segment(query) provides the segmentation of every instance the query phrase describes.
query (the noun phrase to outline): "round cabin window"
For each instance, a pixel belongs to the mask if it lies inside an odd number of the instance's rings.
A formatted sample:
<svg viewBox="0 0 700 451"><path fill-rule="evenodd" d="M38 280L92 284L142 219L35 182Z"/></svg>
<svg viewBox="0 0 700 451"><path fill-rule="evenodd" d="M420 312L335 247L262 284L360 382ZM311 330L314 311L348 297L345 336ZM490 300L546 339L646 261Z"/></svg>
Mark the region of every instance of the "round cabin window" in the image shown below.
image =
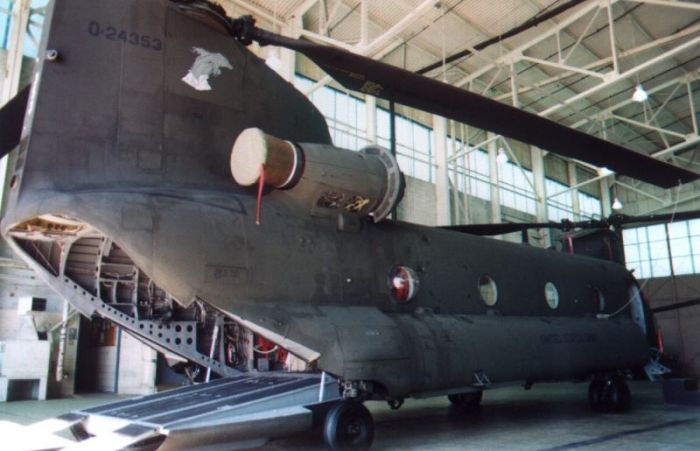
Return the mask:
<svg viewBox="0 0 700 451"><path fill-rule="evenodd" d="M498 291L497 286L495 282L491 276L487 275L482 275L479 281L479 292L482 299L485 304L489 306L493 306L497 303L498 299Z"/></svg>
<svg viewBox="0 0 700 451"><path fill-rule="evenodd" d="M559 294L557 289L555 285L548 281L545 285L544 291L545 299L548 305L552 309L556 309L559 304Z"/></svg>
<svg viewBox="0 0 700 451"><path fill-rule="evenodd" d="M392 297L399 303L405 303L414 298L418 290L419 284L418 278L415 272L410 268L406 266L396 266L390 271L389 278L389 283Z"/></svg>

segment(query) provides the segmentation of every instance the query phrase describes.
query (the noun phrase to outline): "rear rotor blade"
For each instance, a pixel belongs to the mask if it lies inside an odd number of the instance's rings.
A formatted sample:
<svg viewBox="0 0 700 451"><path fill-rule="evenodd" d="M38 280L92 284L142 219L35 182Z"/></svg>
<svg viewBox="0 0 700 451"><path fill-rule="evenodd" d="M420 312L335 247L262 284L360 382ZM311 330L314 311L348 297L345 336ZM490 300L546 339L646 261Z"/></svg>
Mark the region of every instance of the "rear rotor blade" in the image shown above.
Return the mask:
<svg viewBox="0 0 700 451"><path fill-rule="evenodd" d="M636 216L620 214L614 214L606 219L579 221L570 221L565 219L560 222L522 223L467 224L440 227L445 229L477 235L488 236L498 235L523 231L523 230L544 228L561 230L566 232L578 229L587 229L628 227L678 222L700 218L700 210L693 211Z"/></svg>
<svg viewBox="0 0 700 451"><path fill-rule="evenodd" d="M484 224L473 224L459 225L440 227L445 229L450 230L477 235L486 236L498 235L523 231L524 230L545 228L566 231L577 229L606 228L610 226L608 220L591 220L574 222L567 220L563 220L559 222L525 223L506 223Z"/></svg>
<svg viewBox="0 0 700 451"><path fill-rule="evenodd" d="M28 101L31 86L27 86L8 102L0 109L0 158L5 156L19 144L23 127L26 109Z"/></svg>
<svg viewBox="0 0 700 451"><path fill-rule="evenodd" d="M257 41L262 45L277 45L303 53L321 67L345 87L442 116L515 139L567 157L576 159L665 188L700 179L700 174L669 164L528 112L397 67L339 49L302 40L289 38L250 26L246 29L247 37Z"/></svg>
<svg viewBox="0 0 700 451"><path fill-rule="evenodd" d="M641 226L646 225L670 223L695 219L700 218L700 210L695 210L691 211L645 215L636 216L620 215L613 215L609 220L616 225L623 226Z"/></svg>
<svg viewBox="0 0 700 451"><path fill-rule="evenodd" d="M447 226L440 227L449 230L483 236L491 236L517 232L527 229L540 228L540 226L546 227L545 223L496 223L492 224L471 224ZM551 223L556 227L557 223Z"/></svg>

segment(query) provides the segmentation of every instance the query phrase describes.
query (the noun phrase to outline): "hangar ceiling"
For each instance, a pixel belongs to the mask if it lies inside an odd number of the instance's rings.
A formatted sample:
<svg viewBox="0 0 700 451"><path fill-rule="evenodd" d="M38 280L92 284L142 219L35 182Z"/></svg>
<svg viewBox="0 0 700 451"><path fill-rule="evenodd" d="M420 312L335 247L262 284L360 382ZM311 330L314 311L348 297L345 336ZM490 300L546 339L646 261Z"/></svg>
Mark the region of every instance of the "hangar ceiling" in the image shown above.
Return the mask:
<svg viewBox="0 0 700 451"><path fill-rule="evenodd" d="M489 2L466 0L218 0L232 15L253 14L262 27L288 35L330 44L432 77L541 115L640 152L700 172L698 112L700 108L700 2L693 0L504 0ZM685 208L700 207L700 183L686 185L678 190L664 190L622 177L616 177L608 171L581 163L576 167L589 166L580 185L600 181L590 192L600 192L604 215L612 202L604 197L611 186L639 194L647 203L625 212L641 214L685 204ZM43 7L30 9L30 0L22 0L12 14L16 22L39 29ZM16 90L20 71L7 69L23 67L15 58L7 58L5 72L13 82L3 84L2 100ZM466 134L470 149L485 148L493 137L471 127ZM23 26L12 26L8 49L21 40ZM547 192L530 181L538 203L544 205ZM641 85L649 97L643 102L633 101L632 94ZM321 81L305 91L308 95L332 80L320 74ZM459 169L454 152L445 165L456 174ZM534 158L524 155L523 166L534 170ZM572 190L577 189L576 177L568 180ZM280 52L289 64L294 61L284 51ZM491 174L492 188L500 182ZM423 122L430 123L429 115L424 115ZM578 172L569 164L569 174ZM494 213L492 219L498 221L501 215ZM543 209L536 216L546 216Z"/></svg>
<svg viewBox="0 0 700 451"><path fill-rule="evenodd" d="M432 67L426 75L500 100L675 164L700 171L697 155L700 145L697 120L700 92L700 2L656 0L504 0L493 2L473 0L226 0L221 3L237 12L250 11L263 26L275 24L277 31L347 48L358 53L415 71ZM645 102L634 101L631 96L639 84L649 94ZM461 59L449 57L467 53ZM500 39L510 31L515 35Z"/></svg>

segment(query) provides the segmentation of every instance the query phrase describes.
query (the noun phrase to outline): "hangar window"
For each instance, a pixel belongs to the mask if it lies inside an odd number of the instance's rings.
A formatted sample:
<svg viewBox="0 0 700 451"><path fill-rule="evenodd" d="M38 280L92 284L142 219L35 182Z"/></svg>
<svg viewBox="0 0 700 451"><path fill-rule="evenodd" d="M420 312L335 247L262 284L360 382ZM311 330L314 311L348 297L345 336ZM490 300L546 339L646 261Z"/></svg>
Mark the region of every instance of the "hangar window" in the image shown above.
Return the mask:
<svg viewBox="0 0 700 451"><path fill-rule="evenodd" d="M326 86L314 91L309 97L326 119L335 145L344 148L358 150L368 145L366 125L367 107L365 101L355 95ZM396 114L396 141L397 159L401 168L407 175L431 182L435 180L435 167L432 149L432 128L400 114ZM390 148L390 114L388 110L376 107L376 122L377 144ZM309 91L316 82L302 75L296 75L294 83L300 91Z"/></svg>
<svg viewBox="0 0 700 451"><path fill-rule="evenodd" d="M626 265L628 269L633 270L636 278L646 279L656 277L665 277L672 274L672 259L669 251L670 245L667 230L664 224L627 229L623 229L623 239ZM700 239L697 243L684 244L680 247L686 252L694 245L700 244ZM673 265L673 271L676 275L685 273L685 271L678 272L678 265ZM691 258L684 261L692 264ZM682 226L688 222L681 222ZM696 229L700 232L700 226Z"/></svg>
<svg viewBox="0 0 700 451"><path fill-rule="evenodd" d="M366 102L348 93L325 86L311 93L310 99L319 109L326 119L333 141L336 146L353 150L358 150L370 144L366 138ZM294 83L297 88L304 91L313 87L315 82L308 78L296 75Z"/></svg>
<svg viewBox="0 0 700 451"><path fill-rule="evenodd" d="M396 145L397 159L402 170L411 176L430 182L435 182L435 168L432 150L432 129L401 115L396 114ZM377 144L390 148L390 111L378 107L376 112L377 130Z"/></svg>
<svg viewBox="0 0 700 451"><path fill-rule="evenodd" d="M29 3L29 19L22 38L22 55L32 58L36 58L44 22L45 10L49 0L31 0ZM13 5L17 3L9 0L0 0L0 48L4 49L8 49L10 42L10 32L12 25L12 21L15 20L12 15Z"/></svg>
<svg viewBox="0 0 700 451"><path fill-rule="evenodd" d="M602 214L601 204L599 199L592 195L579 190L573 190L570 186L548 178L544 181L547 195L547 207L549 219L553 221L560 221L564 219L589 218L600 218ZM574 198L571 196L576 196L578 205L578 214L575 214L574 203Z"/></svg>
<svg viewBox="0 0 700 451"><path fill-rule="evenodd" d="M536 213L536 196L533 188L534 184L532 172L509 161L499 165L498 169L499 185L500 193L499 198L502 205L535 215Z"/></svg>
<svg viewBox="0 0 700 451"><path fill-rule="evenodd" d="M10 28L10 24L11 18L10 11L11 3L7 0L0 0L0 48L7 49L9 39L8 32Z"/></svg>
<svg viewBox="0 0 700 451"><path fill-rule="evenodd" d="M481 297L485 304L489 306L493 306L497 303L498 299L498 291L497 286L494 280L491 276L487 275L482 275L479 280L479 292Z"/></svg>
<svg viewBox="0 0 700 451"><path fill-rule="evenodd" d="M416 273L410 268L406 266L396 266L389 272L389 283L392 296L398 303L405 303L414 298L418 290L419 282Z"/></svg>
<svg viewBox="0 0 700 451"><path fill-rule="evenodd" d="M545 299L548 305L552 309L556 309L559 305L559 294L557 289L555 285L550 282L545 283L544 291Z"/></svg>
<svg viewBox="0 0 700 451"><path fill-rule="evenodd" d="M663 224L623 230L625 257L628 269L633 270L636 278L643 279L673 275L692 274L700 274L700 219L685 221L678 221L664 225Z"/></svg>

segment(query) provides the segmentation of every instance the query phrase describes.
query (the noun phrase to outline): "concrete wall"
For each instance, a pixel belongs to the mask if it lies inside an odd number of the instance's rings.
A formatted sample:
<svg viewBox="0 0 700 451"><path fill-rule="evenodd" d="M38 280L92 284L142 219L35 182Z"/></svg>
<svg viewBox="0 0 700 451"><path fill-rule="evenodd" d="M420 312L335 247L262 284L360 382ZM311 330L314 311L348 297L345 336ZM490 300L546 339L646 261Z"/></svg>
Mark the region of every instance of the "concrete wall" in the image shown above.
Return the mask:
<svg viewBox="0 0 700 451"><path fill-rule="evenodd" d="M665 352L678 361L678 368L683 376L700 378L700 305L654 314L657 322L663 334L665 347ZM700 276L695 275L650 279L642 282L644 289L652 309L691 300L700 299Z"/></svg>
<svg viewBox="0 0 700 451"><path fill-rule="evenodd" d="M655 197L653 198L618 185L614 189L618 197L623 204L623 213L632 215L639 214L646 214L651 211L657 213L664 212L681 211L700 210L700 184L695 183L682 185L680 188L665 190L649 184L636 182L625 177L619 177L622 182L635 186L639 185L638 189ZM699 171L699 169L691 166L691 170ZM674 204L678 199L682 201L675 206ZM661 201L670 206L663 208L664 204ZM683 201L685 199L691 199L688 201Z"/></svg>
<svg viewBox="0 0 700 451"><path fill-rule="evenodd" d="M436 225L436 200L435 185L416 178L406 176L406 187L404 196L397 208L397 218L402 221L414 223L428 226L432 226Z"/></svg>
<svg viewBox="0 0 700 451"><path fill-rule="evenodd" d="M33 314L39 332L48 332L47 338L50 343L48 387L47 385L48 397L62 397L74 395L75 367L77 355L77 337L80 324L76 317L68 323L66 345L62 364L61 377L57 378L56 371L59 355L60 327L54 328L62 319L63 300L38 280L32 272L16 259L4 241L0 239L0 340L7 340L15 336L20 326L17 310L18 299L22 297L38 297L47 299L46 312L37 312ZM31 82L34 66L34 59L24 57L20 82L20 88ZM6 50L0 50L0 68L4 67L7 55ZM0 77L0 90L4 82L3 77Z"/></svg>
<svg viewBox="0 0 700 451"><path fill-rule="evenodd" d="M407 222L429 226L435 226L437 222L435 184L407 176L406 177L406 189L404 197L397 209L397 215L399 220ZM461 193L457 204L466 207L468 219L464 217L462 210L456 211L452 207L452 223L457 224L471 223L476 224L490 223L491 214L491 202ZM535 221L535 216L503 206L501 206L503 221L520 222L530 222ZM502 239L515 242L522 242L520 232L501 236Z"/></svg>
<svg viewBox="0 0 700 451"><path fill-rule="evenodd" d="M156 361L157 352L126 333L122 331L121 338L117 391L119 394L136 395L149 394L155 392ZM96 354L97 362L96 369L97 387L99 391L114 392L117 360L116 358L118 346L100 346Z"/></svg>

